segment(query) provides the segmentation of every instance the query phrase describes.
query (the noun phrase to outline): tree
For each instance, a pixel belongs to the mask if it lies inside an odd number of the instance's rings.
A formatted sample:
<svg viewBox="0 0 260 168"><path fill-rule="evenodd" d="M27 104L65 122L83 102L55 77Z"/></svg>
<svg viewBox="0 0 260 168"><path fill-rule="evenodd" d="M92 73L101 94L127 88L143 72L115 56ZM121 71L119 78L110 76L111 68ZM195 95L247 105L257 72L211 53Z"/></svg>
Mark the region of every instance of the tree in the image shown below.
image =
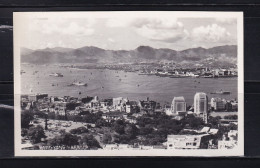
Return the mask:
<svg viewBox="0 0 260 168"><path fill-rule="evenodd" d="M154 128L150 125L148 125L144 127L140 127L139 132L140 135L147 135L151 133L152 133L153 129Z"/></svg>
<svg viewBox="0 0 260 168"><path fill-rule="evenodd" d="M67 110L75 110L75 108L79 105L77 103L69 102L71 103L67 103L66 106Z"/></svg>
<svg viewBox="0 0 260 168"><path fill-rule="evenodd" d="M119 134L124 134L125 133L124 126L125 128L125 124L123 120L118 120L113 123L113 128L115 131L116 132Z"/></svg>
<svg viewBox="0 0 260 168"><path fill-rule="evenodd" d="M238 118L238 116L236 115L227 115L229 116L224 116L224 119L237 120Z"/></svg>
<svg viewBox="0 0 260 168"><path fill-rule="evenodd" d="M88 131L88 129L84 127L77 127L79 128L72 129L71 128L70 133L75 134L81 134L89 132Z"/></svg>
<svg viewBox="0 0 260 168"><path fill-rule="evenodd" d="M52 139L48 140L48 144L51 146L58 146L63 145L67 147L70 147L74 145L78 145L79 143L79 137L75 135L70 134L72 133L64 132L62 131L61 135L57 136L56 136Z"/></svg>
<svg viewBox="0 0 260 168"><path fill-rule="evenodd" d="M137 128L134 124L127 124L125 128L124 129L125 134L130 138L128 139L134 139L136 137L138 129Z"/></svg>
<svg viewBox="0 0 260 168"><path fill-rule="evenodd" d="M208 121L209 125L213 128L218 128L218 125L220 121L221 117L219 116L214 117L210 116L209 115L209 120Z"/></svg>
<svg viewBox="0 0 260 168"><path fill-rule="evenodd" d="M187 117L182 120L183 124L184 125L188 124L190 128L197 129L204 125L204 123L202 119L203 118L197 117L196 117L193 115L188 115Z"/></svg>
<svg viewBox="0 0 260 168"><path fill-rule="evenodd" d="M34 113L27 111L25 111L21 113L21 127L24 128L29 128L30 121L32 121L34 119L33 114Z"/></svg>
<svg viewBox="0 0 260 168"><path fill-rule="evenodd" d="M74 145L78 145L79 144L78 140L79 142L79 137L75 135L73 135L69 133L65 132L67 133L62 134L61 137L61 143L66 146L69 146L70 147Z"/></svg>
<svg viewBox="0 0 260 168"><path fill-rule="evenodd" d="M111 125L107 122L102 118L101 118L97 120L96 123L96 127L100 127L99 128L101 127L105 127Z"/></svg>
<svg viewBox="0 0 260 168"><path fill-rule="evenodd" d="M29 139L33 142L31 143L37 143L41 142L42 137L43 138L46 138L44 130L42 126L39 125L35 127L30 127L28 131L28 135Z"/></svg>
<svg viewBox="0 0 260 168"><path fill-rule="evenodd" d="M28 132L28 129L22 128L21 131L21 136L23 137L27 136Z"/></svg>
<svg viewBox="0 0 260 168"><path fill-rule="evenodd" d="M103 135L103 140L102 140L104 144L108 144L111 143L112 139L112 138L111 134L110 134L107 133Z"/></svg>
<svg viewBox="0 0 260 168"><path fill-rule="evenodd" d="M83 137L80 142L82 145L87 145L89 149L98 148L100 148L100 146L99 142L95 139L93 135L90 134L88 135L83 136Z"/></svg>

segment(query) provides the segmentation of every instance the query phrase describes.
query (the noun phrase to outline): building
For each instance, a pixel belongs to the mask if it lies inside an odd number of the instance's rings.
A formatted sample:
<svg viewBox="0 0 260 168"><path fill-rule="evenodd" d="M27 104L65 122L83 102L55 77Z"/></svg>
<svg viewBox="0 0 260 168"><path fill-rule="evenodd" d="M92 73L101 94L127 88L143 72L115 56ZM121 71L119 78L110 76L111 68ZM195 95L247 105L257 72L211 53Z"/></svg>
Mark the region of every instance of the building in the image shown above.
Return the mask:
<svg viewBox="0 0 260 168"><path fill-rule="evenodd" d="M171 105L171 109L172 115L179 115L179 113L187 112L186 111L186 103L184 98L183 96L181 97L174 97Z"/></svg>
<svg viewBox="0 0 260 168"><path fill-rule="evenodd" d="M194 97L194 112L197 116L201 116L202 117L204 122L207 123L208 117L208 98L206 94L206 93L201 92L197 92Z"/></svg>
<svg viewBox="0 0 260 168"><path fill-rule="evenodd" d="M136 113L140 111L140 109L137 102L135 101L129 101L125 103L125 112L128 113Z"/></svg>
<svg viewBox="0 0 260 168"><path fill-rule="evenodd" d="M47 95L49 94L35 94L37 95L33 94L35 95L28 95L28 100L32 102L33 101L39 101L37 100L42 99L49 96Z"/></svg>
<svg viewBox="0 0 260 168"><path fill-rule="evenodd" d="M205 142L207 141L206 136L207 138L208 134L202 134L200 135L168 135L167 138L167 149L193 149L208 148L205 146L207 146Z"/></svg>
<svg viewBox="0 0 260 168"><path fill-rule="evenodd" d="M227 109L226 108L226 101L220 98L212 98L211 101L210 105L211 103L211 109L215 111L219 111Z"/></svg>
<svg viewBox="0 0 260 168"><path fill-rule="evenodd" d="M158 104L154 101L150 100L148 96L147 99L148 100L143 100L139 102L139 105L141 109L149 112L154 112L154 111L156 107L156 106L160 105Z"/></svg>
<svg viewBox="0 0 260 168"><path fill-rule="evenodd" d="M113 106L117 106L121 105L122 101L123 103L123 98L121 97L117 97L119 98L113 98Z"/></svg>
<svg viewBox="0 0 260 168"><path fill-rule="evenodd" d="M236 130L230 130L227 135L223 135L223 139L219 141L218 142L218 149L232 149L236 147L237 147L237 141L238 131Z"/></svg>
<svg viewBox="0 0 260 168"><path fill-rule="evenodd" d="M108 113L103 113L102 116L103 119L107 121L105 122L111 122L116 120L123 119L123 113L119 112L110 112Z"/></svg>

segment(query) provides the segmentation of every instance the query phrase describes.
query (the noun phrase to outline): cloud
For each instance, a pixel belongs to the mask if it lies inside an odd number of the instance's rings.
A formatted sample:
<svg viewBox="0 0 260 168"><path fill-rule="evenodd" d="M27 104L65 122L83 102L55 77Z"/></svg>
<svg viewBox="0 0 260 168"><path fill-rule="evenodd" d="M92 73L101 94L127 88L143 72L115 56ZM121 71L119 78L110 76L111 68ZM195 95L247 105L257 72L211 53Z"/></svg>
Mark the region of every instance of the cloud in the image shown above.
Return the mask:
<svg viewBox="0 0 260 168"><path fill-rule="evenodd" d="M132 27L135 32L139 35L151 40L161 41L169 43L175 43L175 42L188 37L189 33L186 29L185 30L183 24L176 19L174 18L169 19L155 18L145 18L127 19L116 18L112 19L108 19L105 26L113 28L118 27Z"/></svg>
<svg viewBox="0 0 260 168"><path fill-rule="evenodd" d="M195 41L208 42L228 42L232 39L230 39L231 35L225 28L220 26L216 24L211 24L213 25L203 26L197 27L192 30L191 38Z"/></svg>
<svg viewBox="0 0 260 168"><path fill-rule="evenodd" d="M184 28L183 24L176 19L168 19L150 18L148 19L139 19L135 21L135 22L131 24L135 27L135 31L141 36L145 37L151 40L161 41L170 43L174 43L180 40L187 38L189 35L188 31Z"/></svg>
<svg viewBox="0 0 260 168"><path fill-rule="evenodd" d="M187 38L189 34L187 30L185 29L184 28L183 24L180 22L175 18L168 19L156 18L133 18L129 19L123 18L115 18L111 19L108 19L105 26L113 28L120 27L132 27L137 34L150 40L162 41L165 42L169 43L173 43L182 39Z"/></svg>
<svg viewBox="0 0 260 168"><path fill-rule="evenodd" d="M107 40L112 43L115 43L115 40L112 38L108 38Z"/></svg>
<svg viewBox="0 0 260 168"><path fill-rule="evenodd" d="M51 18L47 19L38 19L33 21L29 26L29 30L31 31L35 31L40 32L44 34L53 34L72 35L80 36L85 35L90 35L94 33L94 29L92 27L95 22L93 20L87 19L81 20L83 19L75 19L55 18Z"/></svg>
<svg viewBox="0 0 260 168"><path fill-rule="evenodd" d="M215 19L217 23L224 24L236 24L236 18L217 18Z"/></svg>
<svg viewBox="0 0 260 168"><path fill-rule="evenodd" d="M106 25L105 23L106 27L114 28L119 27L127 27L131 25L131 24L134 20L134 19L118 18L109 18L108 20L107 18Z"/></svg>

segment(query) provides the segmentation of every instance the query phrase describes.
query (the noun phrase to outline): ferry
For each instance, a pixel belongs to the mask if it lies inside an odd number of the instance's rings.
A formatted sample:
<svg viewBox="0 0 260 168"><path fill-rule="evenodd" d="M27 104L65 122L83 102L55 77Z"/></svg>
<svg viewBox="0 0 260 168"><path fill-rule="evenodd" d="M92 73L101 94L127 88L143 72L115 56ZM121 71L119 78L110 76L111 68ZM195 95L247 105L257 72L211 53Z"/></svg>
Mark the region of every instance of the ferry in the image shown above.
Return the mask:
<svg viewBox="0 0 260 168"><path fill-rule="evenodd" d="M51 76L58 77L62 77L64 76L60 73L52 73L48 75Z"/></svg>

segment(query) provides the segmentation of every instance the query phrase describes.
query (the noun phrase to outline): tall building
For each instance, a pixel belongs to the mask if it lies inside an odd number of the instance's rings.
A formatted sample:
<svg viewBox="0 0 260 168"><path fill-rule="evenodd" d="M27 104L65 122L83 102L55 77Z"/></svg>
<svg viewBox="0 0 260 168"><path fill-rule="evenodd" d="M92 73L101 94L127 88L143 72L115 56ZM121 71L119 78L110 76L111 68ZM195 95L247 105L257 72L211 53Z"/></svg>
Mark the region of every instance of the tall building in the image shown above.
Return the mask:
<svg viewBox="0 0 260 168"><path fill-rule="evenodd" d="M186 112L186 103L184 97L174 97L171 105L171 111L173 115L179 115L179 112Z"/></svg>
<svg viewBox="0 0 260 168"><path fill-rule="evenodd" d="M197 115L202 117L204 122L207 123L208 115L208 98L206 94L206 93L201 92L197 92L194 97L194 113L197 114Z"/></svg>

